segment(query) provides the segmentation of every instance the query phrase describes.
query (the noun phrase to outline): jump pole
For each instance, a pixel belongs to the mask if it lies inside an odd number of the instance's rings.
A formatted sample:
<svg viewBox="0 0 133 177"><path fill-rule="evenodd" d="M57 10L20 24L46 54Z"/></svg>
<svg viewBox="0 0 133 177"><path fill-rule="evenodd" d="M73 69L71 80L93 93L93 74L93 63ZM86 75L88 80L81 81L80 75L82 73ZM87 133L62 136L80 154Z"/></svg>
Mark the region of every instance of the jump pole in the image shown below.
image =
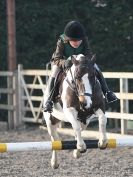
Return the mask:
<svg viewBox="0 0 133 177"><path fill-rule="evenodd" d="M65 150L76 149L76 147L77 141L56 141L52 142L50 141L46 141L44 142L28 142L10 143L0 143L0 153L8 152L12 152L29 151L38 151L43 150L41 151L56 150ZM133 138L123 138L121 139L108 139L107 149L108 148L125 147L125 146L129 147L133 147ZM99 148L98 143L99 140L84 140L86 144L87 148L88 149Z"/></svg>

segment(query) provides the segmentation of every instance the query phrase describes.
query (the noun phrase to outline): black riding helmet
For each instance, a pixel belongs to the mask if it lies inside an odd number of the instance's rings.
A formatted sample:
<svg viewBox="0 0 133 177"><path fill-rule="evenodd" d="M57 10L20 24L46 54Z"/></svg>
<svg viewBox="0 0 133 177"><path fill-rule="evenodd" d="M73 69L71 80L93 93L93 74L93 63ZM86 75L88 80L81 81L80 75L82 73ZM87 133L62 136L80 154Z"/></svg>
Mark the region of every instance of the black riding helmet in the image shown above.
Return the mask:
<svg viewBox="0 0 133 177"><path fill-rule="evenodd" d="M67 40L82 40L85 36L85 30L83 26L80 22L76 21L70 21L66 26L64 30L64 32L65 36L69 39Z"/></svg>

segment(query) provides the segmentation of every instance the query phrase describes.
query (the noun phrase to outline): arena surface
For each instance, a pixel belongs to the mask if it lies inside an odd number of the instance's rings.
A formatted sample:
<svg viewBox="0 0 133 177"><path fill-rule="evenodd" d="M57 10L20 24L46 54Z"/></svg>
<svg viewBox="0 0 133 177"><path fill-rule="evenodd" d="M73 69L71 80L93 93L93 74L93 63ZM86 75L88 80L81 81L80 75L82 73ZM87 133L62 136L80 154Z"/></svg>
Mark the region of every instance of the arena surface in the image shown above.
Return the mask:
<svg viewBox="0 0 133 177"><path fill-rule="evenodd" d="M83 154L81 158L77 159L73 159L72 151L68 150L64 151L59 151L58 158L60 162L59 168L55 170L51 168L50 163L51 155L50 151L18 152L6 153L0 154L0 177L133 177L133 148L125 147L120 147L122 148L101 150L97 149L87 150L87 152ZM13 142L45 141L49 141L50 138L46 130L39 129L39 128L35 126L33 127L29 127L25 129L23 128L19 130L15 131L16 130L10 131L0 131L0 142L4 143ZM64 135L60 135L62 138L62 140L73 140L73 137L68 136Z"/></svg>

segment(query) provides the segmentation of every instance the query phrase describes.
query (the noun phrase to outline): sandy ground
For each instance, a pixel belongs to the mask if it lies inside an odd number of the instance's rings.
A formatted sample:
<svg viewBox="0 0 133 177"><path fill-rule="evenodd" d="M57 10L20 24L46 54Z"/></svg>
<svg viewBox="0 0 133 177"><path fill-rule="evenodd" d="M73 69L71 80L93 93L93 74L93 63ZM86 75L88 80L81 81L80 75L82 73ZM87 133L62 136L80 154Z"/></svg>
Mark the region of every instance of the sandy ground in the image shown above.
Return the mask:
<svg viewBox="0 0 133 177"><path fill-rule="evenodd" d="M83 154L81 158L77 159L73 159L72 151L66 150L68 151L59 151L58 155L60 163L59 168L55 170L51 168L50 164L51 152L49 151L40 151L28 152L6 153L0 154L0 177L76 177L133 177L133 148L129 148L125 147L126 148L109 149L103 150L95 149L91 150L87 150L87 152ZM35 126L15 131L0 131L0 142L14 142L35 141L49 141L50 138L46 130L42 130ZM66 135L61 135L63 140L73 139L72 137L64 136Z"/></svg>

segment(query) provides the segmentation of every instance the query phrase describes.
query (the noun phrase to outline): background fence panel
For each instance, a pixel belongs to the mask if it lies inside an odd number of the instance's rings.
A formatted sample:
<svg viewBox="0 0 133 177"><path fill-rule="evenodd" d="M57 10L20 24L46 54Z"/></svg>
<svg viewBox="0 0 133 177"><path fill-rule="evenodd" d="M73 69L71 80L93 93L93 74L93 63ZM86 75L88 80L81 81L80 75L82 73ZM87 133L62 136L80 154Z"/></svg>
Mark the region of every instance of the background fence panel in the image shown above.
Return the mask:
<svg viewBox="0 0 133 177"><path fill-rule="evenodd" d="M17 71L13 72L0 72L0 93L1 97L0 102L0 112L2 113L3 110L7 112L8 114L8 120L7 118L9 128L14 128L18 126L22 122L33 122L38 123L42 122L42 111L43 95L45 91L48 78L51 72L50 70L24 70L22 66L20 64ZM121 132L121 134L126 134L127 132L129 123L131 124L130 128L132 128L133 130L133 114L131 111L131 106L133 99L132 83L133 77L133 73L127 73L123 72L119 73L115 72L116 73L108 72L103 72L104 76L109 80L117 81L116 85L117 85L118 90L119 91L115 92L117 96L120 100L117 104L119 108L119 110L113 110L109 111L109 108L106 113L106 114L109 119L109 120L112 119L116 120L115 125L119 126L118 125L118 120L120 120ZM4 97L6 95L7 100L5 100ZM2 115L3 114L0 114L0 120ZM3 104L3 99L4 99L4 103Z"/></svg>

